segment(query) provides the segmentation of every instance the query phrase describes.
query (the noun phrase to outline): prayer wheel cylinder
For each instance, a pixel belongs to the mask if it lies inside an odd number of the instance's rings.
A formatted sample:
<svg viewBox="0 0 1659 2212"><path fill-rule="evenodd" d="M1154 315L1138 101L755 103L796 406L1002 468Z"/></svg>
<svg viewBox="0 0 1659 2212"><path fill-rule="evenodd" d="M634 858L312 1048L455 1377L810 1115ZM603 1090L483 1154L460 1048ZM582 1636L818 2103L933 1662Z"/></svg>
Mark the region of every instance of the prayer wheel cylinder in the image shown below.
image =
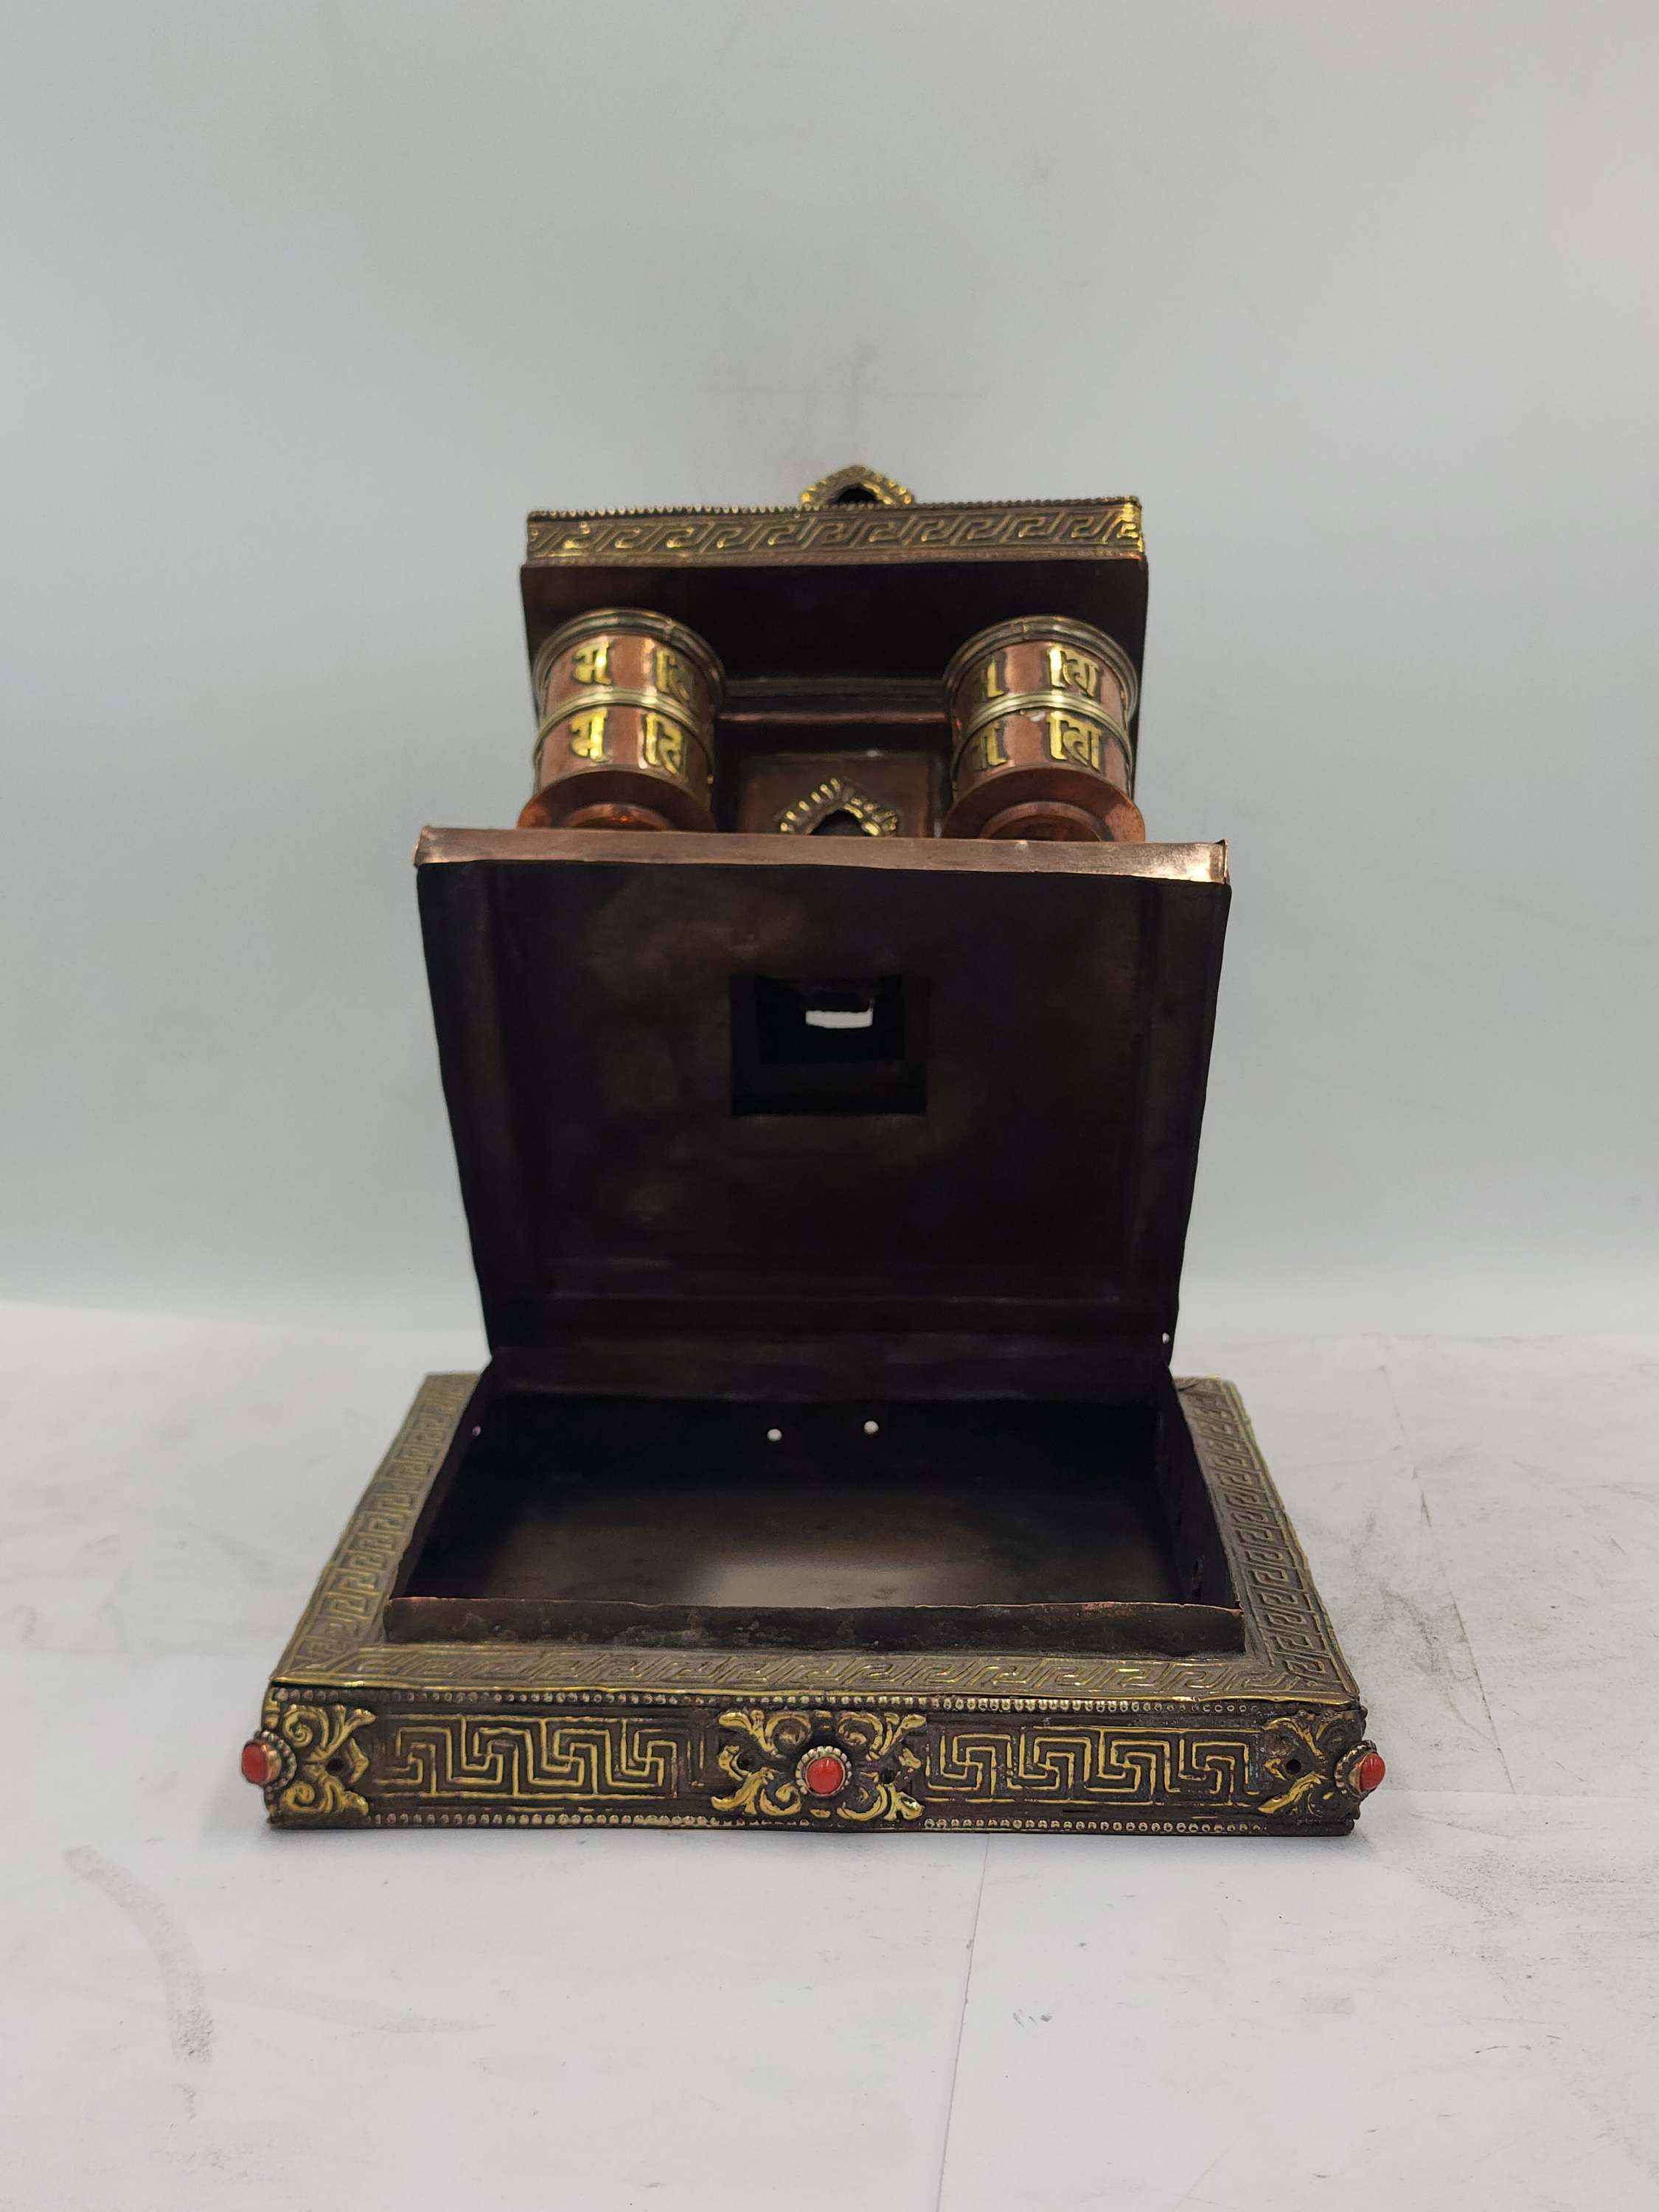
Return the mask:
<svg viewBox="0 0 1659 2212"><path fill-rule="evenodd" d="M550 635L537 653L532 678L539 720L533 760L537 789L519 817L519 826L712 831L713 731L725 684L717 655L696 633L665 617L645 610L611 609L580 616Z"/></svg>
<svg viewBox="0 0 1659 2212"><path fill-rule="evenodd" d="M952 658L944 678L951 742L952 805L943 829L945 836L1082 842L1143 842L1146 826L1132 797L1134 753L1128 727L1139 697L1134 666L1117 642L1089 624L1056 616L1018 618L987 629L969 640Z"/></svg>

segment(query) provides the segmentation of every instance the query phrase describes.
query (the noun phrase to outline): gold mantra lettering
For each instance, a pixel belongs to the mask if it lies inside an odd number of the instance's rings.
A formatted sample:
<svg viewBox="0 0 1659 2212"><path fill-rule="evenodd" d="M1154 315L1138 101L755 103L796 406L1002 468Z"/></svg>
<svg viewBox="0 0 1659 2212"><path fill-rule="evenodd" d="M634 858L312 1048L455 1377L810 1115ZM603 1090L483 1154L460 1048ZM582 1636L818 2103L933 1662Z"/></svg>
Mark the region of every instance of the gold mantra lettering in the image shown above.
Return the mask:
<svg viewBox="0 0 1659 2212"><path fill-rule="evenodd" d="M687 707L693 707L696 703L690 670L681 657L667 647L658 647L654 654L654 686Z"/></svg>
<svg viewBox="0 0 1659 2212"><path fill-rule="evenodd" d="M1060 690L1074 690L1092 699L1098 698L1102 664L1079 651L1053 643L1046 650L1051 689Z"/></svg>
<svg viewBox="0 0 1659 2212"><path fill-rule="evenodd" d="M599 708L571 717L568 724L570 752L576 757L596 762L609 758L605 743L607 709Z"/></svg>
<svg viewBox="0 0 1659 2212"><path fill-rule="evenodd" d="M573 681L582 684L602 684L609 681L609 653L611 641L607 638L602 638L576 647L571 657L570 673Z"/></svg>
<svg viewBox="0 0 1659 2212"><path fill-rule="evenodd" d="M1103 749L1102 734L1097 726L1056 711L1045 716L1048 726L1048 750L1054 761L1076 763L1103 774Z"/></svg>
<svg viewBox="0 0 1659 2212"><path fill-rule="evenodd" d="M964 745L958 762L958 772L982 775L1009 766L1010 761L1004 734L1005 724L995 721L977 732Z"/></svg>
<svg viewBox="0 0 1659 2212"><path fill-rule="evenodd" d="M1001 656L994 654L986 662L981 672L981 697L987 700L1006 696L1006 687L1003 679Z"/></svg>
<svg viewBox="0 0 1659 2212"><path fill-rule="evenodd" d="M641 757L645 765L684 781L686 744L684 732L679 726L653 712L646 712L642 718Z"/></svg>

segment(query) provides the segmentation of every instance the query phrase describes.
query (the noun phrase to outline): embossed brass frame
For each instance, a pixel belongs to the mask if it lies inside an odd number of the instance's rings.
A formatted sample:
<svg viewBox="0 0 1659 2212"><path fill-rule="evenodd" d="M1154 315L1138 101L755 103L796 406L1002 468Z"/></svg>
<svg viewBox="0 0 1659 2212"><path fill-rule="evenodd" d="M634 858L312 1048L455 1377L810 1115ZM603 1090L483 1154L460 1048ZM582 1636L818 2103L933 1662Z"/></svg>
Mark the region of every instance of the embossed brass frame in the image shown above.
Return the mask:
<svg viewBox="0 0 1659 2212"><path fill-rule="evenodd" d="M703 562L772 563L793 557L819 562L1040 558L1145 560L1140 502L1133 496L1066 501L823 504L805 499L794 507L711 507L577 513L532 512L527 519L527 565L641 566Z"/></svg>
<svg viewBox="0 0 1659 2212"><path fill-rule="evenodd" d="M270 1686L260 1735L276 1753L268 1817L281 1827L643 1825L915 1832L925 1828L1228 1834L1346 1832L1358 1812L1365 1713L1236 1389L1216 1379L1175 1385L1237 1591L1245 1638L1242 1656L1185 1658L1029 1654L659 1650L532 1644L390 1644L384 1636L384 1608L477 1377L429 1376L347 1528ZM814 1806L797 1786L794 1765L805 1745L822 1741L842 1752L854 1778L844 1799Z"/></svg>

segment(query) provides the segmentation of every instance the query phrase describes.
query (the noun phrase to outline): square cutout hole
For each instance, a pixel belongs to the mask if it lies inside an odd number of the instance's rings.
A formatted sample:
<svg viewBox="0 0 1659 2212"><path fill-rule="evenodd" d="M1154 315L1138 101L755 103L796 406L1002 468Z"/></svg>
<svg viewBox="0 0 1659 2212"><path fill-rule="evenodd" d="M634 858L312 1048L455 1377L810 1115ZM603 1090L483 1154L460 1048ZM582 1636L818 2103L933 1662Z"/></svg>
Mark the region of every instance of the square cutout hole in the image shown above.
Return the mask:
<svg viewBox="0 0 1659 2212"><path fill-rule="evenodd" d="M902 976L805 980L738 976L731 984L732 1092L733 1114L813 1115L919 1114L926 1111L926 986Z"/></svg>

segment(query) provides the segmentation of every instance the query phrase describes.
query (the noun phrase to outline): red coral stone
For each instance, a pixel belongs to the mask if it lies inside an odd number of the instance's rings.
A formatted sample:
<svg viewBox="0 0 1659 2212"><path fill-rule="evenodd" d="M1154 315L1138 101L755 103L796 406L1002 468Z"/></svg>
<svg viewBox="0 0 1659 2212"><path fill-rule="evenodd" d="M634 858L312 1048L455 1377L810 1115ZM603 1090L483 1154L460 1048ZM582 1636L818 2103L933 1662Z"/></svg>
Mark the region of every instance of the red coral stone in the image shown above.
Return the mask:
<svg viewBox="0 0 1659 2212"><path fill-rule="evenodd" d="M825 1753L813 1757L806 1763L802 1778L809 1794L825 1797L836 1796L844 1788L848 1778L848 1771L842 1760L832 1753Z"/></svg>
<svg viewBox="0 0 1659 2212"><path fill-rule="evenodd" d="M240 1754L240 1770L245 1779L255 1786L266 1787L274 1782L279 1771L280 1763L273 1747L255 1737L245 1743Z"/></svg>
<svg viewBox="0 0 1659 2212"><path fill-rule="evenodd" d="M1353 1784L1361 1795L1367 1795L1376 1790L1384 1778L1387 1771L1384 1760L1376 1750L1367 1753L1357 1764L1353 1771Z"/></svg>

